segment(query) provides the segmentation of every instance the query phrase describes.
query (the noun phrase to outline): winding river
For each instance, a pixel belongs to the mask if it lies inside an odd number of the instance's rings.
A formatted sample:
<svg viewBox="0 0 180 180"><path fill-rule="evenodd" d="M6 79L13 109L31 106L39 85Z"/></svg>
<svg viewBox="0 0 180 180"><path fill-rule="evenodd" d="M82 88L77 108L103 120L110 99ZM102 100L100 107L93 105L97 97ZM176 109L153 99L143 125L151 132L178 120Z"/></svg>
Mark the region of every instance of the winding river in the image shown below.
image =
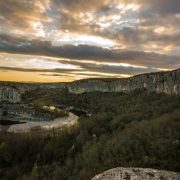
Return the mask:
<svg viewBox="0 0 180 180"><path fill-rule="evenodd" d="M79 117L79 116L76 115L70 112L69 111L69 116L63 117L61 118L57 118L52 121L27 121L27 122L22 124L18 124L10 125L8 129L7 128L7 132L20 133L30 132L32 130L40 129L45 130L49 130L55 128L65 127L73 125L76 123Z"/></svg>

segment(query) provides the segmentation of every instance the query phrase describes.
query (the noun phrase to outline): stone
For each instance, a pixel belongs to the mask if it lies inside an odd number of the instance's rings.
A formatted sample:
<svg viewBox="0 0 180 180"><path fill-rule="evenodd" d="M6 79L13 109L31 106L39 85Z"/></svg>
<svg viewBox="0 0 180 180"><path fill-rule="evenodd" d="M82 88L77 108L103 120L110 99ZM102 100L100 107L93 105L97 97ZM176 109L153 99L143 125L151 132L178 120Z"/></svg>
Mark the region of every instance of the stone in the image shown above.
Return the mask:
<svg viewBox="0 0 180 180"><path fill-rule="evenodd" d="M21 102L21 95L18 89L14 87L0 87L0 102L4 102L13 103Z"/></svg>
<svg viewBox="0 0 180 180"><path fill-rule="evenodd" d="M128 92L132 91L136 89L144 89L144 88L151 92L154 91L158 93L177 94L175 95L180 94L180 69L178 69L173 71L161 72L145 74L138 75L128 78L105 79L89 79L76 81L68 84L67 88L70 93L81 94L79 93L90 92L98 91L103 92Z"/></svg>
<svg viewBox="0 0 180 180"><path fill-rule="evenodd" d="M147 168L125 168L119 167L117 168L116 168L106 171L99 175L97 175L91 180L180 180L180 173L170 172L172 171L159 170Z"/></svg>

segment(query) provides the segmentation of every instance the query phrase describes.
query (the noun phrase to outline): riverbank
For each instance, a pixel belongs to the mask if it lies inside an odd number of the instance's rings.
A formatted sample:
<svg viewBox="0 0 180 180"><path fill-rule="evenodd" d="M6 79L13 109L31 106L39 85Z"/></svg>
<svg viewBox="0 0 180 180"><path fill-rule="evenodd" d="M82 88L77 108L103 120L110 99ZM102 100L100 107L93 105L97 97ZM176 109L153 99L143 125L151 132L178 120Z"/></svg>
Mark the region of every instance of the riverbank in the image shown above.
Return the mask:
<svg viewBox="0 0 180 180"><path fill-rule="evenodd" d="M6 128L6 132L15 133L27 133L33 130L49 130L63 127L70 126L74 125L77 121L79 117L76 115L70 112L69 111L69 116L64 117L60 118L57 118L52 121L27 121L27 122L22 124L18 124L10 125L10 126ZM2 130L2 125L1 128Z"/></svg>

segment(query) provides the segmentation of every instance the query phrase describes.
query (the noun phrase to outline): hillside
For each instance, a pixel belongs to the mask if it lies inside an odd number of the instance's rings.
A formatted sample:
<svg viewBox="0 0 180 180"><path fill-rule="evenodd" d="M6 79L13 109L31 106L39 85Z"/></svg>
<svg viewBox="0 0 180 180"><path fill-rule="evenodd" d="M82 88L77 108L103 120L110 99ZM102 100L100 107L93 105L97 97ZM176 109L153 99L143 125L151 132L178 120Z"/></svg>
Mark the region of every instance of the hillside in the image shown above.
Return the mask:
<svg viewBox="0 0 180 180"><path fill-rule="evenodd" d="M42 179L47 180L51 179L74 180L74 178L81 180L87 180L104 171L112 168L121 167L133 167L150 168L180 172L180 108L179 81L179 75L180 69L175 71L140 75L126 79L96 79L82 80L75 82L60 85L59 83L51 84L46 84L38 86L31 84L29 90L25 90L22 99L23 103L38 105L52 105L60 107L75 107L79 109L83 109L92 116L86 116L82 115L75 127L61 129L55 129L44 134L17 134L1 133L0 140L0 179L15 180L24 180L28 179L35 180ZM16 84L15 85L24 88L27 84ZM153 81L157 86L154 90L155 85L150 82Z"/></svg>
<svg viewBox="0 0 180 180"><path fill-rule="evenodd" d="M117 167L133 167L152 168L164 170L168 170L180 172L180 132L180 96L161 93L149 92L145 90L137 90L127 93L121 93L95 92L79 94L72 94L66 91L50 91L43 90L41 91L35 91L31 94L26 94L26 100L30 103L49 103L57 105L63 104L67 106L73 106L87 110L93 115L89 117L81 116L78 121L78 125L62 131L56 130L52 131L49 135L30 136L29 134L18 135L14 134L2 134L0 138L0 178L6 177L9 180L20 179L24 180L29 179L35 180L40 179L48 180L49 179L74 180L74 178L81 180L89 180L97 174L101 173L106 170Z"/></svg>

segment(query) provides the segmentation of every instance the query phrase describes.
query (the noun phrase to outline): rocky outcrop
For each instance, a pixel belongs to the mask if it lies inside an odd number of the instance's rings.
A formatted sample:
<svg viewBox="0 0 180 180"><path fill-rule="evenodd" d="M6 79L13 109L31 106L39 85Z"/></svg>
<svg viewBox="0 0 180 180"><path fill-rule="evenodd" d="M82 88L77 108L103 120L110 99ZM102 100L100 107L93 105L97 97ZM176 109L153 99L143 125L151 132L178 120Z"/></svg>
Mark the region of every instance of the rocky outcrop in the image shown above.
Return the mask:
<svg viewBox="0 0 180 180"><path fill-rule="evenodd" d="M2 87L6 87L17 88L21 94L25 93L26 92L35 90L40 89L65 89L67 84L65 83L36 83L20 82L12 82L4 81L0 81L0 88Z"/></svg>
<svg viewBox="0 0 180 180"><path fill-rule="evenodd" d="M180 180L180 174L178 173L172 172L170 171L158 170L146 168L116 168L114 169L113 169L106 171L99 175L97 175L91 180Z"/></svg>
<svg viewBox="0 0 180 180"><path fill-rule="evenodd" d="M18 89L14 87L0 87L0 102L5 102L14 103L21 102L21 95Z"/></svg>
<svg viewBox="0 0 180 180"><path fill-rule="evenodd" d="M108 79L91 79L76 81L72 83L70 83L67 87L69 91L69 92L79 94L77 93L91 92L95 91L108 92L128 92L136 89L140 89L145 88L149 91L154 91L159 93L161 92L171 94L180 94L180 69L177 69L177 70L165 72L161 72L145 74L138 75L128 78Z"/></svg>

